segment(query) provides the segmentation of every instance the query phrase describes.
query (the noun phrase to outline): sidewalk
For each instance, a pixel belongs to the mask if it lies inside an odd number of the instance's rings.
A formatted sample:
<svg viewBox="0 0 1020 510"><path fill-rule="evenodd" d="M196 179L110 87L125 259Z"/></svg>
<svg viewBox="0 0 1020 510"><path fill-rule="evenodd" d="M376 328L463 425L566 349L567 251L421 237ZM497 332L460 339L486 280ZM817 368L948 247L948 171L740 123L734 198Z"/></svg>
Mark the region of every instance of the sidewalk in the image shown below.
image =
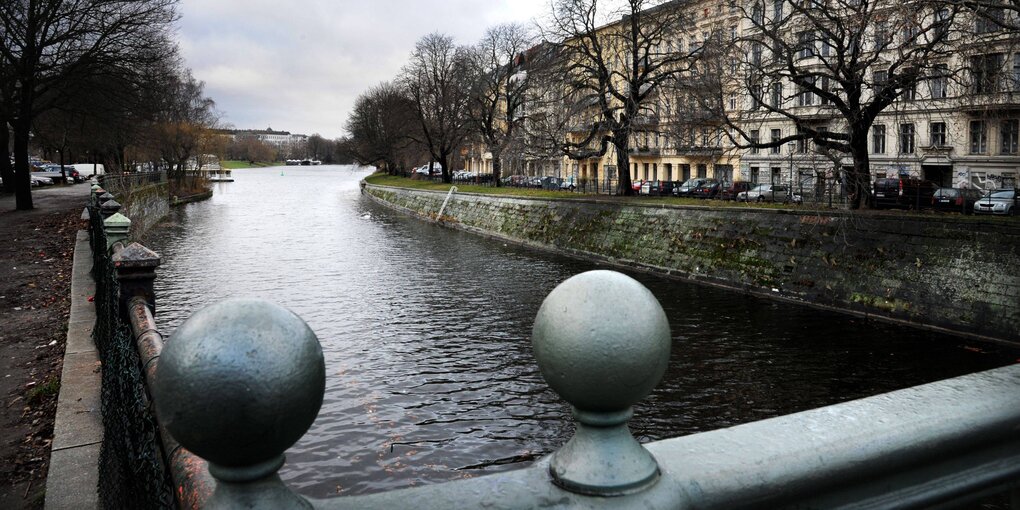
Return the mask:
<svg viewBox="0 0 1020 510"><path fill-rule="evenodd" d="M79 230L76 241L71 287L71 308L55 423L49 472L46 482L45 509L89 509L98 507L98 463L103 431L100 408L100 396L101 378L99 357L91 336L96 317L94 304L88 300L95 292L95 283L90 274L92 263L88 232Z"/></svg>
<svg viewBox="0 0 1020 510"><path fill-rule="evenodd" d="M71 303L71 281L76 234L81 225L79 218L89 193L88 184L33 188L34 210L16 211L13 195L0 195L0 291L0 432L0 509L43 509L46 479L53 442L53 431Z"/></svg>

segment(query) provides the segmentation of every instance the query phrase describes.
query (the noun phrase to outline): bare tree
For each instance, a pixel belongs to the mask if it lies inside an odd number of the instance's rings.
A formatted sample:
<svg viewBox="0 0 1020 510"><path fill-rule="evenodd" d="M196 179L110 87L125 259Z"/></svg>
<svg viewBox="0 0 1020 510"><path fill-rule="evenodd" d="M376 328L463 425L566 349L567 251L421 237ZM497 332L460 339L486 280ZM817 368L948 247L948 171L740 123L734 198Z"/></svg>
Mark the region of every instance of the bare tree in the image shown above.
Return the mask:
<svg viewBox="0 0 1020 510"><path fill-rule="evenodd" d="M499 186L504 153L526 119L525 105L531 82L531 71L529 67L540 48L532 48L534 39L527 28L518 24L502 24L489 29L471 53L471 70L472 82L470 116L478 135L492 156L492 173L495 185Z"/></svg>
<svg viewBox="0 0 1020 510"><path fill-rule="evenodd" d="M606 11L601 7L606 3L595 0L555 0L549 30L556 39L561 40L560 54L565 70L565 103L575 119L581 136L570 138L562 146L564 154L576 158L605 155L610 143L615 150L620 194L632 194L630 170L630 142L636 126L655 117L654 98L667 86L689 71L698 56L698 48L689 51L673 43L690 28L689 10L682 1L625 0L620 7Z"/></svg>
<svg viewBox="0 0 1020 510"><path fill-rule="evenodd" d="M452 182L450 160L469 132L470 124L468 114L470 91L468 50L455 45L451 37L434 32L417 41L409 63L404 67L402 81L414 105L414 112L422 129L412 137L429 150L432 159L439 162L442 168L443 182Z"/></svg>
<svg viewBox="0 0 1020 510"><path fill-rule="evenodd" d="M152 57L151 52L144 50L155 46L176 17L176 0L111 1L107 0L3 0L0 4L0 67L9 69L16 84L15 94L3 110L9 112L14 134L16 200L18 209L33 208L30 186L28 154L29 136L35 117L58 104L77 79L109 72L113 69L129 69L139 63L139 59Z"/></svg>
<svg viewBox="0 0 1020 510"><path fill-rule="evenodd" d="M383 83L360 95L357 99L345 127L350 136L344 146L346 151L361 164L383 166L389 173L394 174L401 170L400 152L411 142L412 128L418 122L413 102L402 88L392 83Z"/></svg>
<svg viewBox="0 0 1020 510"><path fill-rule="evenodd" d="M726 119L733 141L742 148L778 148L790 142L812 140L821 151L845 154L852 163L846 169L851 208L859 208L867 198L870 181L868 134L876 118L903 94L914 90L921 81L944 79L953 72L945 65L953 50L951 29L961 7L943 0L923 0L907 3L880 2L875 0L775 0L769 4L755 0L744 14L747 27L730 58L739 59L740 86L750 97L741 110L724 109L725 81L708 104L719 118ZM764 140L756 135L759 127L775 121L792 121L796 130Z"/></svg>

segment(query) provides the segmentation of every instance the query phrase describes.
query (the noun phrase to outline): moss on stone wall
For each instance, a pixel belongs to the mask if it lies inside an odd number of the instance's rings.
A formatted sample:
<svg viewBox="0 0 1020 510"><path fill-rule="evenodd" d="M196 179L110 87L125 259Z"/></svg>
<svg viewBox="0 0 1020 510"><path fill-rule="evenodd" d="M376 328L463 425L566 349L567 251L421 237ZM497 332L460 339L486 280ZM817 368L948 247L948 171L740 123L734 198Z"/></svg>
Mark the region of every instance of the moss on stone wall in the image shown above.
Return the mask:
<svg viewBox="0 0 1020 510"><path fill-rule="evenodd" d="M578 256L625 265L770 296L954 331L965 334L1020 342L1020 223L998 218L962 221L957 218L809 213L773 209L640 206L578 200L562 201L465 194L454 195L442 218L447 224L530 245ZM365 192L382 203L425 218L434 218L447 194L369 185Z"/></svg>

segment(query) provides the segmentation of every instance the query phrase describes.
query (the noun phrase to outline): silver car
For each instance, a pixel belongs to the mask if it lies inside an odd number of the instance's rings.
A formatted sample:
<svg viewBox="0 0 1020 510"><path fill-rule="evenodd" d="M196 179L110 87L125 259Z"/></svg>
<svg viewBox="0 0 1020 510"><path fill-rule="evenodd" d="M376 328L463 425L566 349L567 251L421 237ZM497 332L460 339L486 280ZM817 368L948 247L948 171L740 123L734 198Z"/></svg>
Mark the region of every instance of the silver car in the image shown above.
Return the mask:
<svg viewBox="0 0 1020 510"><path fill-rule="evenodd" d="M800 204L803 198L798 194L794 193L785 185L760 184L748 191L737 193L737 200L745 202L782 202L787 203L791 202Z"/></svg>
<svg viewBox="0 0 1020 510"><path fill-rule="evenodd" d="M1017 207L1018 199L1016 189L1006 189L993 190L974 203L973 210L974 214L983 214L1004 215L1013 216L1017 214L1018 206Z"/></svg>

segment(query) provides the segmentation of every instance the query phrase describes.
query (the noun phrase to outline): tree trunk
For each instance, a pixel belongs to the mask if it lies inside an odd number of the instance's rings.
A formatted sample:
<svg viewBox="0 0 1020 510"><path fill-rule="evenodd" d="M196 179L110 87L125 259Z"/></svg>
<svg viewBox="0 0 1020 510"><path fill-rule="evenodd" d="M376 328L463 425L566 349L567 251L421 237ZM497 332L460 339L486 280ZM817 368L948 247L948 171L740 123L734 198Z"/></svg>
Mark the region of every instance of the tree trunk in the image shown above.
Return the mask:
<svg viewBox="0 0 1020 510"><path fill-rule="evenodd" d="M871 206L871 196L869 190L871 182L870 177L870 164L867 143L867 135L869 128L863 129L852 129L850 139L851 154L853 163L848 180L848 193L850 201L850 208L854 210Z"/></svg>
<svg viewBox="0 0 1020 510"><path fill-rule="evenodd" d="M13 193L15 189L15 180L14 169L9 159L10 137L10 133L8 129L7 121L3 120L0 124L0 145L3 149L2 157L0 157L0 178L3 182L3 193Z"/></svg>
<svg viewBox="0 0 1020 510"><path fill-rule="evenodd" d="M493 185L496 187L500 187L501 185L500 179L502 166L501 157L502 152L498 150L496 151L491 151L492 157L492 167Z"/></svg>
<svg viewBox="0 0 1020 510"><path fill-rule="evenodd" d="M32 197L29 158L28 153L29 149L30 123L26 118L20 118L13 123L14 131L14 143L15 163L14 174L16 205L16 210L30 210L34 208Z"/></svg>
<svg viewBox="0 0 1020 510"><path fill-rule="evenodd" d="M442 178L442 182L447 184L452 183L452 175L450 171L449 164L450 159L448 154L441 154L438 162L441 166Z"/></svg>
<svg viewBox="0 0 1020 510"><path fill-rule="evenodd" d="M618 177L618 191L620 195L629 196L634 195L631 185L631 181L629 161L629 138L624 136L622 137L616 136L613 140L613 144L616 149L616 157Z"/></svg>

